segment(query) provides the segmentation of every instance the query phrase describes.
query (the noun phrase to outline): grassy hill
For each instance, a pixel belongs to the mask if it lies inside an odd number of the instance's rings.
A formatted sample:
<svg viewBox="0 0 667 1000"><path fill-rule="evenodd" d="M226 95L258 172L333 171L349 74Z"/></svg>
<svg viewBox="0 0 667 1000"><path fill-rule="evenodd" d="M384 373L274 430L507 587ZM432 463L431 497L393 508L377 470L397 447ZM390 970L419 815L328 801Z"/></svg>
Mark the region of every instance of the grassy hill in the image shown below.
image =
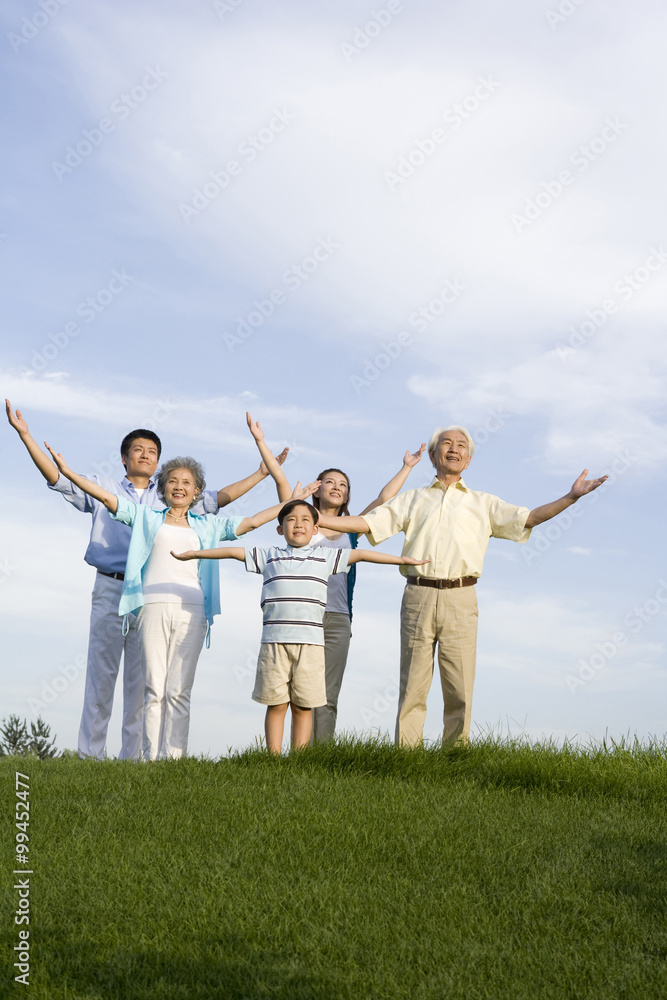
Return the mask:
<svg viewBox="0 0 667 1000"><path fill-rule="evenodd" d="M352 742L316 747L278 760L254 750L218 762L192 759L151 764L1 758L3 872L14 871L14 771L30 775L30 952L30 987L13 982L12 956L19 928L4 920L0 995L63 1000L260 998L498 1000L613 1000L664 997L667 978L667 748L663 745L582 749L502 744L489 740L462 747L404 750L385 744ZM3 912L13 915L18 902L8 873L3 880Z"/></svg>

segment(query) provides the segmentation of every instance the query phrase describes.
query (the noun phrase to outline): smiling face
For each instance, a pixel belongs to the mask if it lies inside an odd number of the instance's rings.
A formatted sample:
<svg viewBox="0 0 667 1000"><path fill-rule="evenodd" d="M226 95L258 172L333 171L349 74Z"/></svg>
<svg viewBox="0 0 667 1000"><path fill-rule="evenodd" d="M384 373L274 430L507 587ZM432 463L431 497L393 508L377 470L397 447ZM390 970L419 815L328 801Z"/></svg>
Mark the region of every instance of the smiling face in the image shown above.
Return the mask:
<svg viewBox="0 0 667 1000"><path fill-rule="evenodd" d="M470 463L471 458L467 438L458 430L447 430L440 435L434 449L430 453L430 457L438 475L460 476Z"/></svg>
<svg viewBox="0 0 667 1000"><path fill-rule="evenodd" d="M197 495L196 481L191 471L186 468L177 468L170 473L164 485L164 498L169 507L190 507L195 500Z"/></svg>
<svg viewBox="0 0 667 1000"><path fill-rule="evenodd" d="M159 458L158 447L152 440L145 438L135 438L130 445L127 453L121 456L123 464L126 468L126 474L128 478L135 476L144 476L151 477L155 473Z"/></svg>
<svg viewBox="0 0 667 1000"><path fill-rule="evenodd" d="M299 504L289 511L277 529L278 533L284 537L287 544L294 547L300 547L308 545L318 530L309 507L304 504Z"/></svg>
<svg viewBox="0 0 667 1000"><path fill-rule="evenodd" d="M321 482L320 486L314 495L319 499L319 503L320 509L340 508L346 504L349 496L349 483L345 474L335 470L328 470L321 478Z"/></svg>

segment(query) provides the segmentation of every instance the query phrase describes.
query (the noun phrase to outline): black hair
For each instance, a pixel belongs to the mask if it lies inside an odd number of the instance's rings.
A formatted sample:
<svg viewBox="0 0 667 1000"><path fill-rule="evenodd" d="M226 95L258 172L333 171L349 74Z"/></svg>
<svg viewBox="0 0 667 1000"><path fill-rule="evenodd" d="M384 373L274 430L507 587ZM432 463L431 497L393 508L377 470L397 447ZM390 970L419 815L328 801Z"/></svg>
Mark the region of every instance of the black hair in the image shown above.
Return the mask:
<svg viewBox="0 0 667 1000"><path fill-rule="evenodd" d="M320 473L316 478L321 481L327 473L338 473L346 479L348 490L347 500L337 508L336 516L349 516L350 482L348 475L342 470L338 468L327 468ZM320 508L320 498L316 496L313 496L312 501L314 506L319 510Z"/></svg>
<svg viewBox="0 0 667 1000"><path fill-rule="evenodd" d="M295 499L287 502L282 508L278 515L278 521L281 527L285 517L297 506L305 506L310 511L314 524L318 525L319 515L317 509L304 500Z"/></svg>
<svg viewBox="0 0 667 1000"><path fill-rule="evenodd" d="M127 455L132 444L136 439L143 438L150 440L157 446L158 454L158 459L160 458L162 447L160 439L155 432L144 428L139 428L128 433L121 442L120 450L121 458Z"/></svg>

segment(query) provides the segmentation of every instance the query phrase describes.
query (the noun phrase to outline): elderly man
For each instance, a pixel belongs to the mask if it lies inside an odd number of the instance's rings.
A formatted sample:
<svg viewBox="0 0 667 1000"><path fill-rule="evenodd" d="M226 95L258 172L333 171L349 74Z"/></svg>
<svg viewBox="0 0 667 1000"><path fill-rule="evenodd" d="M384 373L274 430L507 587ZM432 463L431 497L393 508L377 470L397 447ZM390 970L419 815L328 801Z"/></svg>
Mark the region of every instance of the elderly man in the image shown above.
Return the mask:
<svg viewBox="0 0 667 1000"><path fill-rule="evenodd" d="M401 670L396 739L401 744L416 745L422 739L427 697L432 680L436 645L444 702L444 741L468 738L475 671L477 616L476 585L490 536L525 543L533 527L553 517L602 484L608 477L587 481L585 469L565 496L533 510L509 504L490 494L470 490L461 478L474 453L474 442L465 427L437 428L430 440L428 452L437 474L428 487L406 491L361 517L320 517L322 527L366 534L374 546L400 531L405 535L403 554L431 561L425 566L400 568L407 581L401 608Z"/></svg>
<svg viewBox="0 0 667 1000"><path fill-rule="evenodd" d="M90 497L64 477L50 458L36 443L20 410L12 411L10 401L5 399L7 417L51 490L59 493L78 510L92 515L90 542L83 559L97 571L93 587L84 700L78 743L79 756L101 759L106 756L107 731L112 711L114 692L122 656L123 660L123 714L120 759L139 759L141 754L144 683L141 654L135 619L131 618L129 631L124 636L118 611L131 533L130 527L111 518L104 504ZM161 452L161 440L151 429L139 428L126 435L120 446L120 457L126 473L122 479L96 475L85 476L112 493L153 508L164 508L164 501L159 498L154 478ZM257 471L240 481L217 491L206 491L193 511L197 513L214 513L244 494L269 474L263 462ZM283 463L287 453L286 448L277 460Z"/></svg>

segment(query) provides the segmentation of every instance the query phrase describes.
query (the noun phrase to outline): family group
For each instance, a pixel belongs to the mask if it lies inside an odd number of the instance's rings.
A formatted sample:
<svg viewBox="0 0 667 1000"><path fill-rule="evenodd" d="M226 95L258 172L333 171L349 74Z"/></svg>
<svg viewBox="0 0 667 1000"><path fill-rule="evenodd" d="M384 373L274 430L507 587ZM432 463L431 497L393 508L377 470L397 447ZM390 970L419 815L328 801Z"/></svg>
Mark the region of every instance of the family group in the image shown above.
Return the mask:
<svg viewBox="0 0 667 1000"><path fill-rule="evenodd" d="M207 491L202 466L191 457L176 457L158 467L162 445L155 432L140 427L126 435L119 450L126 475L120 481L98 475L80 476L45 442L49 455L36 444L21 413L5 401L8 418L49 487L93 519L85 561L95 568L84 700L78 748L81 757L104 758L119 662L123 658L123 714L121 758L150 760L181 756L187 752L191 695L198 658L221 604L217 560L232 558L263 578L261 601L263 624L253 699L266 706L265 735L268 750L280 753L288 706L292 717L291 742L294 747L334 737L338 699L348 656L356 562L399 565L407 581L401 608L401 660L396 740L410 746L421 742L436 650L444 699L443 740L468 739L476 658L477 615L476 585L490 537L525 542L534 526L557 515L608 478L586 480L586 469L563 497L532 510L468 488L461 477L473 457L474 442L464 426L438 427L429 440L427 453L436 473L430 486L399 492L427 446L405 454L402 467L358 517L349 514L350 480L340 468L325 469L309 486L290 486L283 470L287 449L275 457L266 445L262 427L247 414L247 423L262 458L258 469L248 477L217 491ZM217 513L270 475L275 481L279 503L251 516L224 517ZM219 547L275 519L285 545L266 548ZM402 556L358 548L359 536L365 536L374 547L396 533L405 534Z"/></svg>

